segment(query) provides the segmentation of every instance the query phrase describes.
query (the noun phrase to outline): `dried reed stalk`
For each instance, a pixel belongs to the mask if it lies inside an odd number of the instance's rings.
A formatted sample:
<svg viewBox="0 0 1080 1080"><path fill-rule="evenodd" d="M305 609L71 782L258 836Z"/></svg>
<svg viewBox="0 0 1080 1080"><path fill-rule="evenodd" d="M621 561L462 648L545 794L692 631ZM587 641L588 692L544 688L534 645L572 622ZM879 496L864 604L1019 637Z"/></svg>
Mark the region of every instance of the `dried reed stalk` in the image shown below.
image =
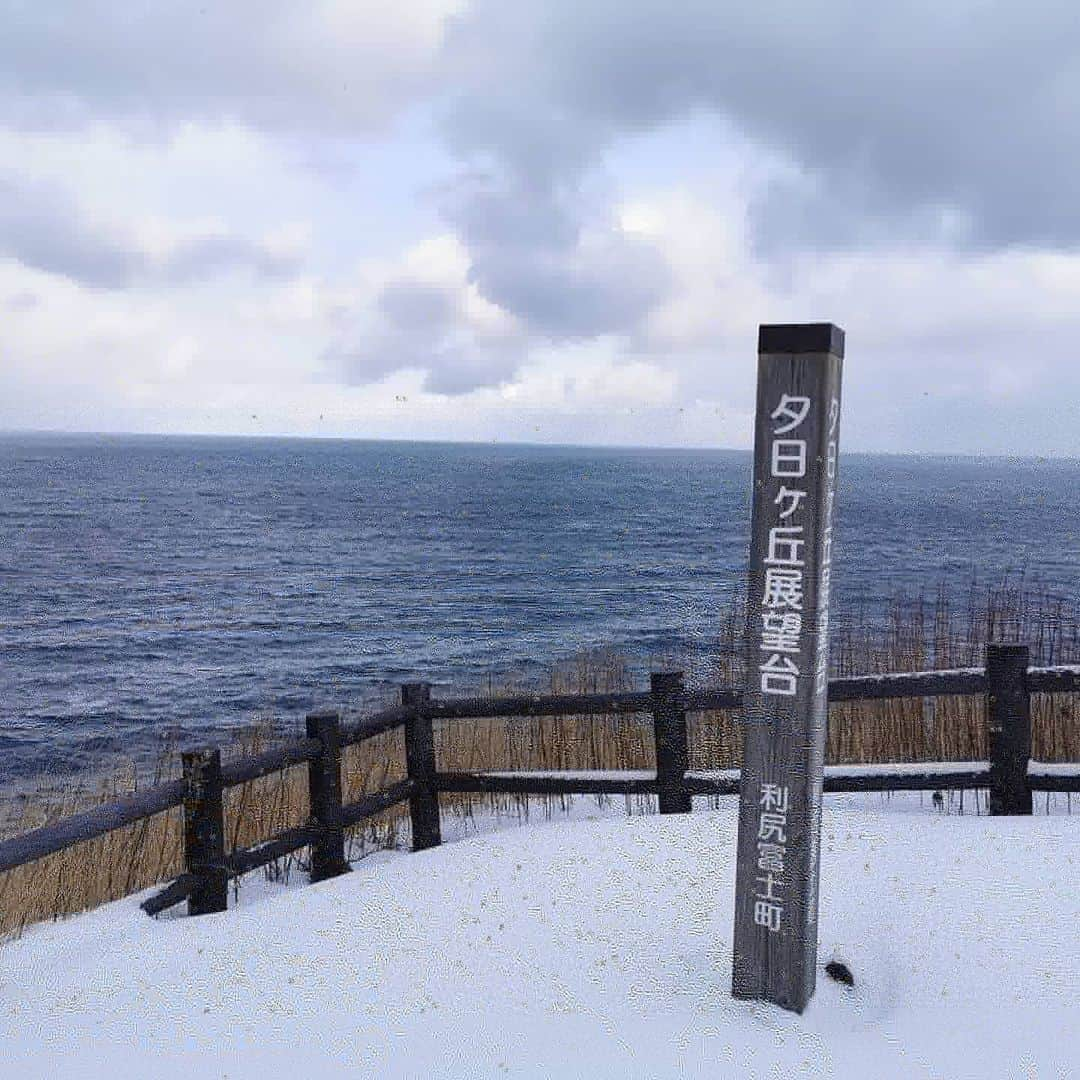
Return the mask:
<svg viewBox="0 0 1080 1080"><path fill-rule="evenodd" d="M1042 588L1019 579L981 592L973 587L958 608L943 588L933 598L897 596L883 625L859 617L837 628L833 657L834 673L848 674L981 665L987 640L1028 641L1034 665L1080 662L1080 609L1069 608ZM171 811L0 876L0 936L16 934L28 924L85 910L168 879L180 872L182 839L179 811ZM443 723L436 732L439 767L452 770L651 769L655 764L651 726L648 717L568 717L459 721ZM986 759L984 704L979 697L950 697L933 700L895 700L837 705L830 712L827 759L835 763ZM226 796L226 833L230 848L246 847L303 821L309 812L305 768L297 767L232 789ZM131 791L140 780L129 764L91 788L87 783L40 791L10 805L3 833L13 835ZM1043 761L1080 761L1080 700L1074 695L1033 697L1033 757ZM343 757L345 801L379 790L404 776L403 734L400 730L347 749ZM718 639L708 650L690 655L656 658L654 663L684 667L694 684L740 683L742 607L733 603L720 619ZM548 689L553 693L617 692L642 683L625 657L608 650L583 655L552 670ZM742 751L734 715L715 711L690 717L691 769L737 768ZM574 798L457 794L443 797L443 812L466 822L481 814L523 820L538 809L547 817L568 811ZM371 851L400 845L408 832L407 808L397 807L349 832L348 857L356 859ZM256 729L231 748L230 756L257 753L273 742L272 728ZM304 851L267 867L269 877L286 881L294 869L307 867ZM157 783L176 775L176 753L164 752L149 783ZM491 694L523 689L517 684L490 679L482 690ZM628 811L649 809L650 799L627 800Z"/></svg>

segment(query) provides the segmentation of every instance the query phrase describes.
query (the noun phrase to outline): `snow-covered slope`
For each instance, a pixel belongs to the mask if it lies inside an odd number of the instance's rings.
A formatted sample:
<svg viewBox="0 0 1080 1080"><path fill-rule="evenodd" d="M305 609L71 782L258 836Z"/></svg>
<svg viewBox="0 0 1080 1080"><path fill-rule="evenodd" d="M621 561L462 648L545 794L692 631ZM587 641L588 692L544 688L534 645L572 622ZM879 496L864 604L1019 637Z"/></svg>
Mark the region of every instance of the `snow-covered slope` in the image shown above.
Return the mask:
<svg viewBox="0 0 1080 1080"><path fill-rule="evenodd" d="M802 1017L729 998L735 800L722 810L683 816L541 824L446 845L423 854L376 855L337 880L302 889L246 888L235 911L200 919L147 920L134 897L61 924L39 928L0 948L0 1070L5 1077L447 1077L522 1076L585 1077L1042 1077L1080 1075L1080 822L1072 816L1007 819L871 812L832 805L826 809L822 850L821 963L841 958L855 973L853 992L821 976L816 997Z"/></svg>

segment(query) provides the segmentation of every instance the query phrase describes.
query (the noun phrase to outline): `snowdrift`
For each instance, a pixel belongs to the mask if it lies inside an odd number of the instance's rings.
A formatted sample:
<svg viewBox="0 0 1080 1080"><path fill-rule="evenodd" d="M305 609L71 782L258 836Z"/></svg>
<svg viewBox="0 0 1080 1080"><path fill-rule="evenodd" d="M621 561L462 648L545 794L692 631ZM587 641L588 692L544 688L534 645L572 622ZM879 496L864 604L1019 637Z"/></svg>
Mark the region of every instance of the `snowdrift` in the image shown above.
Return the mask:
<svg viewBox="0 0 1080 1080"><path fill-rule="evenodd" d="M454 843L420 854L384 854L364 860L347 876L312 887L245 886L235 910L199 919L146 919L133 897L0 946L0 1075L15 1077L459 1077L505 1076L602 1077L936 1076L954 1078L1080 1075L1080 827L1073 817L990 818L903 814L826 805L823 830L820 965L837 958L852 968L856 987L844 988L820 974L816 998L802 1017L729 998L735 805L716 812L537 825Z"/></svg>

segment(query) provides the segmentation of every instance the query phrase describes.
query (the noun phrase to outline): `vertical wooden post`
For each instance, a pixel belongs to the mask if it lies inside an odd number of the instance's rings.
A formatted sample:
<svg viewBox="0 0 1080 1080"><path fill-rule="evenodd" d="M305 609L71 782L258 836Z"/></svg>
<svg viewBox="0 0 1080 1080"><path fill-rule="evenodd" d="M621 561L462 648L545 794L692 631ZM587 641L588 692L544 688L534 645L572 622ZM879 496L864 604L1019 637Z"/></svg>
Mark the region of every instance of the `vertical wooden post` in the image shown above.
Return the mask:
<svg viewBox="0 0 1080 1080"><path fill-rule="evenodd" d="M318 740L322 745L322 752L309 762L309 802L312 821L319 830L319 838L311 847L310 882L315 883L347 872L351 869L345 857L342 818L341 746L340 719L338 712L323 712L306 716L306 730L308 738Z"/></svg>
<svg viewBox="0 0 1080 1080"><path fill-rule="evenodd" d="M760 327L747 628L747 668L743 710L744 751L740 785L732 991L737 998L764 1000L801 1013L816 989L820 825L826 727L833 504L835 500L844 333L827 323Z"/></svg>
<svg viewBox="0 0 1080 1080"><path fill-rule="evenodd" d="M199 880L188 900L188 914L192 916L221 912L227 910L228 873L225 863L223 796L220 750L207 748L182 753L182 772L185 788L183 805L185 857L186 870Z"/></svg>
<svg viewBox="0 0 1080 1080"><path fill-rule="evenodd" d="M691 812L691 797L685 789L685 776L688 766L688 736L683 696L684 678L682 671L652 673L650 677L656 758L659 812L665 814Z"/></svg>
<svg viewBox="0 0 1080 1080"><path fill-rule="evenodd" d="M401 701L404 706L414 710L407 720L405 726L406 757L408 776L415 786L409 800L414 852L437 846L441 843L439 804L434 781L436 766L432 717L425 714L425 707L430 700L430 684L417 682L402 685L401 690Z"/></svg>
<svg viewBox="0 0 1080 1080"><path fill-rule="evenodd" d="M1027 682L1029 650L1027 645L1007 644L988 644L986 652L987 693L987 712L990 775L989 810L991 815L1030 815L1032 811L1032 794L1028 781L1028 765L1031 749L1030 699Z"/></svg>

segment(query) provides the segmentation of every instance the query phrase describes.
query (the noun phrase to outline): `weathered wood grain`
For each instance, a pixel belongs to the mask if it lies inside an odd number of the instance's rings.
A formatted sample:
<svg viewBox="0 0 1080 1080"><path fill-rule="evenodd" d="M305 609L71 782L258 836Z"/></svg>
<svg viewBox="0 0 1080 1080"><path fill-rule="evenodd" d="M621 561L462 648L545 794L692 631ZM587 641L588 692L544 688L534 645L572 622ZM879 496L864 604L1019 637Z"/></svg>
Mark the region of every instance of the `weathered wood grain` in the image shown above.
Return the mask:
<svg viewBox="0 0 1080 1080"><path fill-rule="evenodd" d="M222 767L222 784L227 788L239 785L312 760L321 750L321 745L318 740L309 739L293 740L271 750L236 760L227 764Z"/></svg>
<svg viewBox="0 0 1080 1080"><path fill-rule="evenodd" d="M991 815L1030 815L1032 811L1032 796L1027 773L1031 749L1030 698L1027 681L1029 651L1027 645L1007 644L989 644L986 651L987 715L990 770L989 811Z"/></svg>
<svg viewBox="0 0 1080 1080"><path fill-rule="evenodd" d="M818 865L827 704L827 679L816 675L827 660L831 515L835 483L843 344L843 332L830 324L760 328L748 606L747 677L743 703L744 751L740 792L732 990L735 997L768 1001L800 1013L812 997L816 985ZM798 621L797 645L766 645L766 620L775 621L779 617ZM784 603L765 592L783 573L798 581L800 596ZM772 674L762 667L776 664Z"/></svg>
<svg viewBox="0 0 1080 1080"><path fill-rule="evenodd" d="M311 847L310 880L314 883L348 872L350 868L344 854L344 834L342 814L341 753L340 716L335 712L310 714L306 719L306 731L309 740L319 741L321 753L309 761L309 803L312 822L317 832L317 838Z"/></svg>
<svg viewBox="0 0 1080 1080"><path fill-rule="evenodd" d="M225 861L223 791L220 749L209 748L184 752L181 757L185 788L184 801L184 852L186 872L196 881L188 895L188 913L193 916L221 912L227 909L228 868Z"/></svg>
<svg viewBox="0 0 1080 1080"><path fill-rule="evenodd" d="M413 852L425 850L441 844L441 832L438 793L435 780L436 762L432 716L430 710L430 684L421 682L404 684L401 689L401 703L411 712L405 724L406 761L408 777L413 783L410 804Z"/></svg>
<svg viewBox="0 0 1080 1080"><path fill-rule="evenodd" d="M184 797L185 785L182 779L144 790L0 842L0 873L13 869L181 805Z"/></svg>
<svg viewBox="0 0 1080 1080"><path fill-rule="evenodd" d="M684 779L688 766L688 735L684 694L684 676L681 671L652 673L650 679L654 733L658 798L658 810L662 814L691 812L691 796L685 789Z"/></svg>

